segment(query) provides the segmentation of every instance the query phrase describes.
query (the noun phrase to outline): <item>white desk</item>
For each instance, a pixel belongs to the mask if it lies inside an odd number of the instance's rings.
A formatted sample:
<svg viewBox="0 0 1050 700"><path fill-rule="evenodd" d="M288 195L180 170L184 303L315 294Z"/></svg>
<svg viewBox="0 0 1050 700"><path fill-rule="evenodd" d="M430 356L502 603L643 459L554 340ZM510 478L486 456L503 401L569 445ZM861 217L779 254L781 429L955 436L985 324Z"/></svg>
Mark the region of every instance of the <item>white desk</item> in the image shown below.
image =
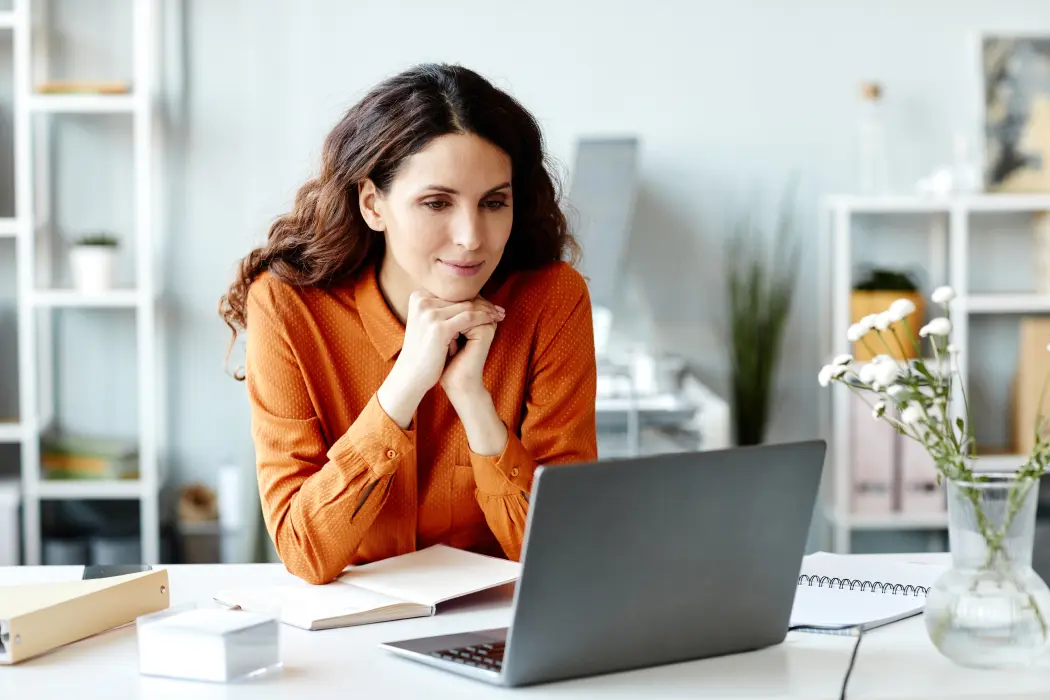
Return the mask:
<svg viewBox="0 0 1050 700"><path fill-rule="evenodd" d="M381 700L463 698L617 699L622 698L792 698L813 700L836 699L855 639L815 634L791 633L782 645L755 652L513 690L497 688L396 657L376 648L380 641L506 625L509 620L510 588L506 587L443 608L435 617L316 632L281 626L283 671L271 678L239 685L219 685L142 677L138 675L134 625L112 631L12 667L0 667L0 697L16 699L125 698L214 700L219 698ZM958 668L938 655L926 638L921 616L871 632L864 637L849 686L847 698L907 700L925 698L993 699L1050 697L1050 660L1036 668L1015 672L983 672ZM219 587L279 582L290 576L278 565L169 566L172 605L188 602L207 603ZM80 567L0 567L0 585L80 576Z"/></svg>

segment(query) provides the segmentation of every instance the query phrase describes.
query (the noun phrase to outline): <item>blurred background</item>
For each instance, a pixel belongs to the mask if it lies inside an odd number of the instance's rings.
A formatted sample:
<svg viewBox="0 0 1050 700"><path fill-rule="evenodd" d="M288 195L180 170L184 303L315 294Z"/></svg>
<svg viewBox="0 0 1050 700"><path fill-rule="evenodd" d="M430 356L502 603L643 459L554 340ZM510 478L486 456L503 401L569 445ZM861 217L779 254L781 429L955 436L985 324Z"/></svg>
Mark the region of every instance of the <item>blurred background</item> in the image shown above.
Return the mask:
<svg viewBox="0 0 1050 700"><path fill-rule="evenodd" d="M855 405L841 387L820 388L816 373L836 354L854 351L844 333L851 322L901 296L922 301L936 285L953 283L965 310L957 325L980 443L998 468L1019 463L1033 402L1027 387L1040 380L1050 299L1050 10L1044 0L807 0L532 2L517 8L467 0L440 6L421 1L267 0L6 0L0 15L0 564L245 561L273 558L259 515L246 388L229 375L243 359L242 343L223 365L230 334L216 312L238 260L257 244L316 168L324 136L371 85L420 61L462 63L509 91L537 116L563 182L567 212L584 245L583 266L592 287L601 375L598 402L601 458L821 437L831 441L820 504L814 513L810 551L945 550L948 515L931 464ZM1036 555L1050 544L1040 533Z"/></svg>

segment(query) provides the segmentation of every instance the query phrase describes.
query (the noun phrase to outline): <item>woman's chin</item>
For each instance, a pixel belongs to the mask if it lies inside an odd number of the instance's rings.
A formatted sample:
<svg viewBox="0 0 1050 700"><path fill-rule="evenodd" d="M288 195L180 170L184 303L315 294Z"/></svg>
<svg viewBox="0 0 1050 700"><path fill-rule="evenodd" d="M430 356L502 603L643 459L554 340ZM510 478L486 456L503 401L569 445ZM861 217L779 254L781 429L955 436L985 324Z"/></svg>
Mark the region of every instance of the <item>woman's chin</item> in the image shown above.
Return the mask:
<svg viewBox="0 0 1050 700"><path fill-rule="evenodd" d="M478 296L487 279L482 280L480 276L469 280L432 280L426 287L431 294L447 302L454 303L472 300Z"/></svg>

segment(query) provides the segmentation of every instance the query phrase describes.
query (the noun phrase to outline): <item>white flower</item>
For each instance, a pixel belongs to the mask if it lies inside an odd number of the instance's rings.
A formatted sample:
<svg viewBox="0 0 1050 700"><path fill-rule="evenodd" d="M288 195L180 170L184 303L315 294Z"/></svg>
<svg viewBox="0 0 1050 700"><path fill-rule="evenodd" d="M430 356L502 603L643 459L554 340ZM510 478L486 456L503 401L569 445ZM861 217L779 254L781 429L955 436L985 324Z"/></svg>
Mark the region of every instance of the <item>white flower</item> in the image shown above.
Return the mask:
<svg viewBox="0 0 1050 700"><path fill-rule="evenodd" d="M896 400L900 398L901 395L907 392L907 388L904 386L899 384L895 384L890 386L887 392L890 397Z"/></svg>
<svg viewBox="0 0 1050 700"><path fill-rule="evenodd" d="M834 379L838 379L845 375L848 372L849 368L847 365L831 365L831 377Z"/></svg>
<svg viewBox="0 0 1050 700"><path fill-rule="evenodd" d="M902 298L897 300L892 303L889 309L889 312L893 317L895 321L902 320L911 314L916 310L915 304L910 300Z"/></svg>
<svg viewBox="0 0 1050 700"><path fill-rule="evenodd" d="M897 320L890 311L886 311L877 315L874 322L874 328L879 331L886 331L893 322Z"/></svg>
<svg viewBox="0 0 1050 700"><path fill-rule="evenodd" d="M878 419L882 418L885 413L886 407L886 403L883 401L879 401L874 405L873 410L873 418Z"/></svg>
<svg viewBox="0 0 1050 700"><path fill-rule="evenodd" d="M878 367L877 363L872 362L864 365L859 372L859 377L860 381L866 384L871 384L875 379L875 374L877 371Z"/></svg>
<svg viewBox="0 0 1050 700"><path fill-rule="evenodd" d="M841 354L834 358L831 364L838 366L846 366L850 364L853 359L852 355L848 354Z"/></svg>
<svg viewBox="0 0 1050 700"><path fill-rule="evenodd" d="M932 301L937 304L946 304L953 300L956 295L953 289L948 286L941 286L934 290L931 296Z"/></svg>
<svg viewBox="0 0 1050 700"><path fill-rule="evenodd" d="M882 386L887 387L891 385L899 378L900 374L899 368L895 362L891 361L889 362L880 362L875 365L876 368L874 376L876 382Z"/></svg>
<svg viewBox="0 0 1050 700"><path fill-rule="evenodd" d="M901 420L906 424L913 424L918 422L922 419L924 414L921 406L920 406L913 403L906 406L901 413Z"/></svg>
<svg viewBox="0 0 1050 700"><path fill-rule="evenodd" d="M952 326L950 320L944 317L938 317L933 319L927 324L920 329L919 334L922 338L930 335L946 336L951 333Z"/></svg>
<svg viewBox="0 0 1050 700"><path fill-rule="evenodd" d="M870 329L865 328L860 324L852 324L847 331L847 339L851 342L856 342L862 339Z"/></svg>
<svg viewBox="0 0 1050 700"><path fill-rule="evenodd" d="M827 387L831 380L832 376L832 370L835 368L831 365L824 365L818 374L818 381L821 387Z"/></svg>

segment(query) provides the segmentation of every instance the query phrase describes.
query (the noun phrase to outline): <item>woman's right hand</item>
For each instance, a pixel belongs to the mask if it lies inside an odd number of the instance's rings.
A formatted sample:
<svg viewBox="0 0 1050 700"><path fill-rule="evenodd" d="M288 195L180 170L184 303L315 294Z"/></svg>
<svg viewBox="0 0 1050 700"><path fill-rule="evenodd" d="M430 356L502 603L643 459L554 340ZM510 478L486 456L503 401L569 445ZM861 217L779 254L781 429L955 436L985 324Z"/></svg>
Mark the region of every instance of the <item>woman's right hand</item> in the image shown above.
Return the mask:
<svg viewBox="0 0 1050 700"><path fill-rule="evenodd" d="M410 296L403 347L393 368L380 388L377 397L384 411L402 428L407 428L411 423L415 411L423 397L440 380L447 360L454 351L458 337L473 327L498 322L503 319L502 311L489 302L482 299L453 303L442 300L426 292L417 291Z"/></svg>

